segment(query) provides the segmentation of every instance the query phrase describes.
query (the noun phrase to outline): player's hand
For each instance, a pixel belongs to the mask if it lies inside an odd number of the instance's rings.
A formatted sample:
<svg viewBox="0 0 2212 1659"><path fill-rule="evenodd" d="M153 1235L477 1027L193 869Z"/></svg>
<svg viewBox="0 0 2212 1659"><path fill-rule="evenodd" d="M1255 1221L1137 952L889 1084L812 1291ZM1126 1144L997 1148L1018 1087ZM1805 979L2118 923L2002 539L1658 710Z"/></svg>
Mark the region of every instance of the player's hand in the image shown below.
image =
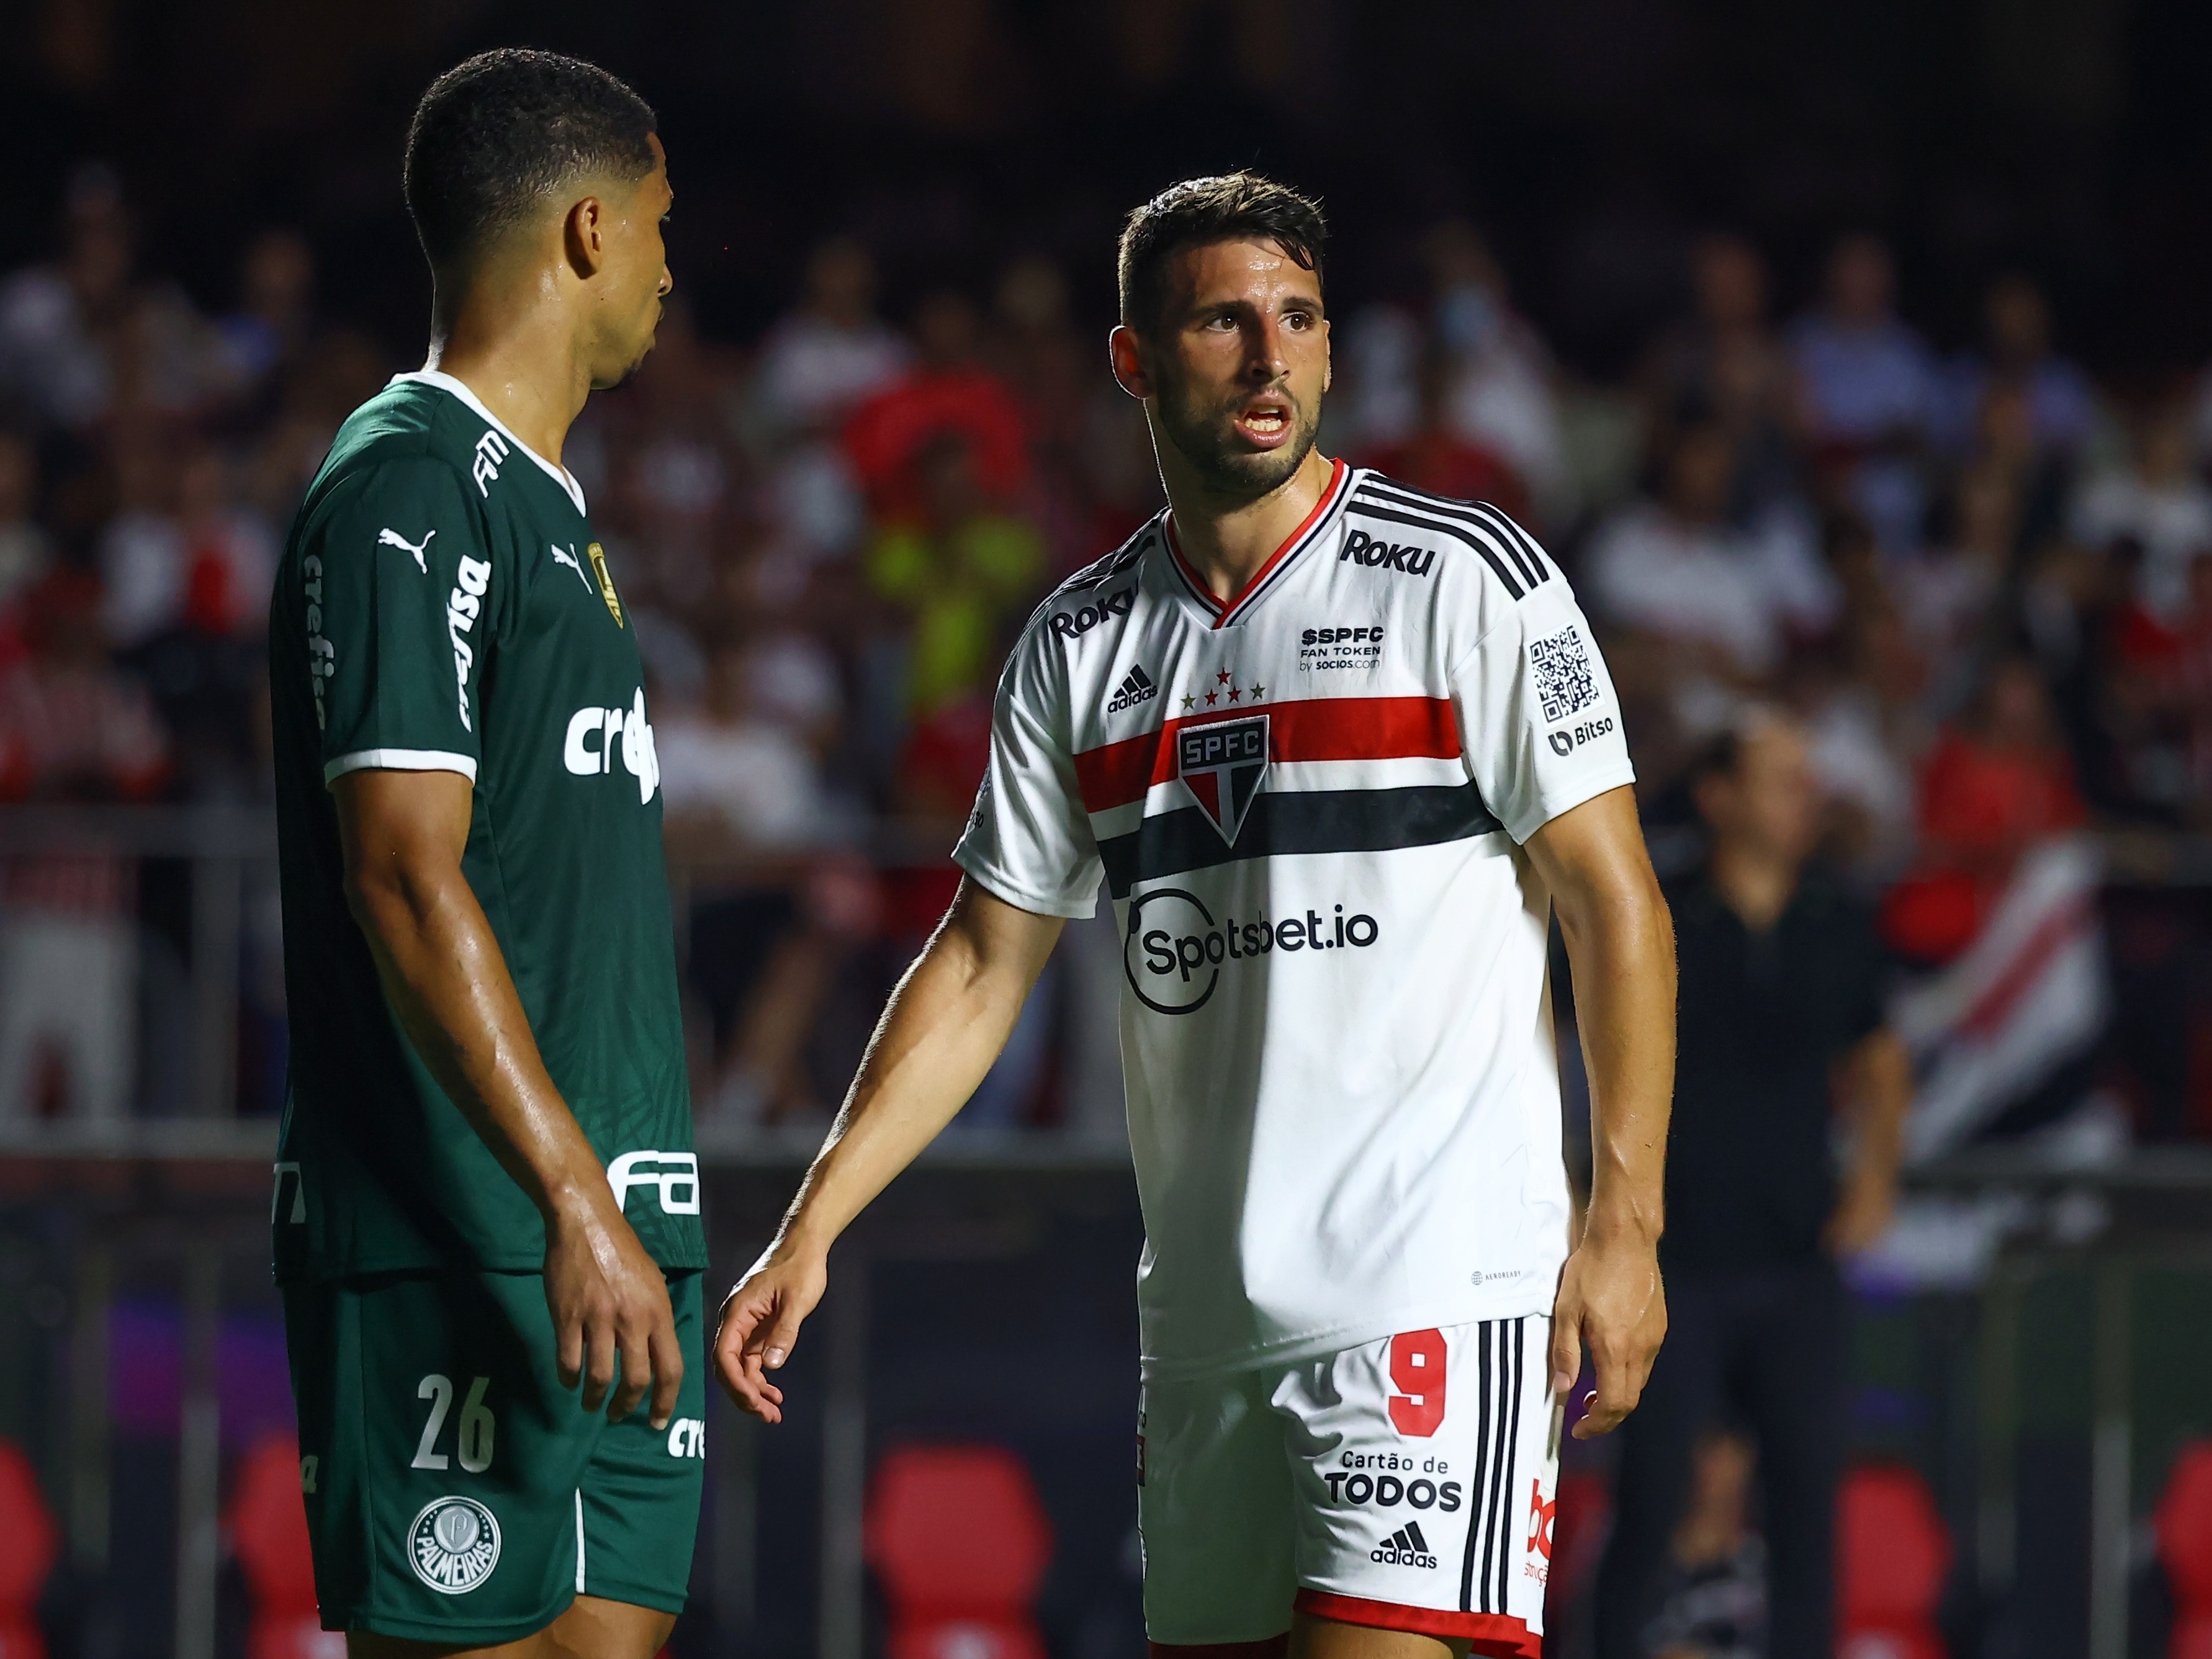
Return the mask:
<svg viewBox="0 0 2212 1659"><path fill-rule="evenodd" d="M1572 1432L1582 1440L1611 1431L1635 1408L1667 1330L1667 1314L1655 1243L1638 1238L1586 1234L1564 1267L1555 1304L1550 1355L1551 1388L1556 1396L1571 1389L1581 1370L1583 1344L1588 1343L1598 1383L1588 1409Z"/></svg>
<svg viewBox="0 0 2212 1659"><path fill-rule="evenodd" d="M714 1346L716 1375L736 1405L769 1424L781 1421L782 1390L767 1380L764 1372L780 1369L790 1357L802 1323L820 1301L827 1285L826 1253L811 1249L774 1246L740 1279L723 1303Z"/></svg>
<svg viewBox="0 0 2212 1659"><path fill-rule="evenodd" d="M595 1413L612 1392L610 1418L617 1421L630 1416L651 1387L651 1427L661 1431L673 1416L684 1369L665 1277L613 1203L611 1191L556 1206L548 1229L544 1282L556 1332L558 1372L564 1389L583 1384L582 1407Z"/></svg>

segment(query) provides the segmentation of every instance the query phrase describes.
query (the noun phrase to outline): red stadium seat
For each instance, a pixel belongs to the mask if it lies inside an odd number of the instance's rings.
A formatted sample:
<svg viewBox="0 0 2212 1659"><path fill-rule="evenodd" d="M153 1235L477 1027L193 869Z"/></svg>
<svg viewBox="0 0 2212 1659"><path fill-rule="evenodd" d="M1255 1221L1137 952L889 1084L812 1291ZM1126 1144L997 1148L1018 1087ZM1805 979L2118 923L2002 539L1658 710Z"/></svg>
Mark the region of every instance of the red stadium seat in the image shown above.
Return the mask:
<svg viewBox="0 0 2212 1659"><path fill-rule="evenodd" d="M1863 1466L1846 1475L1838 1502L1838 1659L1944 1659L1947 1652L1933 1616L1953 1560L1952 1544L1924 1480L1911 1468Z"/></svg>
<svg viewBox="0 0 2212 1659"><path fill-rule="evenodd" d="M1045 1659L1045 1648L1030 1612L1052 1552L1052 1531L1026 1468L1011 1451L983 1444L895 1449L878 1462L866 1516L865 1553L884 1592L889 1616L888 1659Z"/></svg>
<svg viewBox="0 0 2212 1659"><path fill-rule="evenodd" d="M272 1431L262 1437L240 1457L226 1522L231 1547L244 1576L253 1607L246 1638L246 1659L344 1659L345 1636L320 1629L301 1489L301 1467L296 1440L289 1432Z"/></svg>
<svg viewBox="0 0 2212 1659"><path fill-rule="evenodd" d="M36 1605L59 1551L58 1528L41 1494L33 1467L23 1451L11 1442L0 1440L0 1659L45 1659L46 1646L36 1618Z"/></svg>
<svg viewBox="0 0 2212 1659"><path fill-rule="evenodd" d="M2170 1659L2212 1659L2212 1440L2197 1439L2185 1446L2176 1458L2154 1516L2158 1555L2166 1574L2174 1605L2167 1654Z"/></svg>

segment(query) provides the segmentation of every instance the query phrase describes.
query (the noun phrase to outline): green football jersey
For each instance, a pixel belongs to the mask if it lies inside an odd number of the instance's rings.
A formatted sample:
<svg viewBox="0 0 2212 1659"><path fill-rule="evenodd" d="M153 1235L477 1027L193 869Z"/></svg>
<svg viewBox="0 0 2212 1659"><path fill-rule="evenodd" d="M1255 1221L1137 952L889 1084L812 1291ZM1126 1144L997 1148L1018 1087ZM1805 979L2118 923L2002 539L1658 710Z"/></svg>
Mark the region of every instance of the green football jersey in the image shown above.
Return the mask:
<svg viewBox="0 0 2212 1659"><path fill-rule="evenodd" d="M291 1053L271 1223L280 1282L439 1265L535 1271L544 1263L542 1218L437 1084L400 1027L347 902L331 780L356 768L448 770L473 781L472 817L462 869L495 935L549 1073L596 1151L640 1240L665 1268L706 1266L661 830L658 769L635 638L574 479L526 447L456 379L426 372L398 377L345 422L294 521L277 576L270 626L273 729Z"/></svg>

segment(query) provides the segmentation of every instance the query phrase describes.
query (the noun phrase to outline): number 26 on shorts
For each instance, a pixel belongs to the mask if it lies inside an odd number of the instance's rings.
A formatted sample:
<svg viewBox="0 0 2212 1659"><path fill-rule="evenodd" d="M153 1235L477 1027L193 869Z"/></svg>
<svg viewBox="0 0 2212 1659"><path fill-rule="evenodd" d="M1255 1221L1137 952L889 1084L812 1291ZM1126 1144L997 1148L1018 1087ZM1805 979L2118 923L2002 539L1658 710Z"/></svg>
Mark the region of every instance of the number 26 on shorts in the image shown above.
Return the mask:
<svg viewBox="0 0 2212 1659"><path fill-rule="evenodd" d="M1392 1423L1401 1435L1414 1438L1433 1436L1445 1419L1447 1346L1440 1331L1433 1328L1401 1334L1391 1339L1389 1352L1389 1376L1395 1389L1387 1402Z"/></svg>
<svg viewBox="0 0 2212 1659"><path fill-rule="evenodd" d="M458 1419L456 1449L462 1471L479 1474L489 1468L494 1454L495 1422L493 1412L483 1404L490 1379L478 1376L472 1379ZM432 1402L410 1468L417 1469L444 1471L449 1467L449 1456L436 1448L441 1433L453 1405L455 1391L453 1381L442 1374L428 1374L421 1379L416 1397Z"/></svg>

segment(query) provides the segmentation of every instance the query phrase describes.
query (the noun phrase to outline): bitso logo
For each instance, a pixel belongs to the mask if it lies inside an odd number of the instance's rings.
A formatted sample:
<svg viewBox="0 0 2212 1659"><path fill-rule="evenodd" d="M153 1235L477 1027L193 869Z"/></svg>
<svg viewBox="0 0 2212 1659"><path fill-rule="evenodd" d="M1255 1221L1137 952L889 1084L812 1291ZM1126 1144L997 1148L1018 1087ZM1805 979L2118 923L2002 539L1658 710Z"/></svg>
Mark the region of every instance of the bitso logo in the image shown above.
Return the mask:
<svg viewBox="0 0 2212 1659"><path fill-rule="evenodd" d="M1595 720L1578 725L1569 730L1556 731L1548 734L1548 741L1555 754L1565 758L1576 749L1613 731L1615 722L1609 717L1601 717Z"/></svg>
<svg viewBox="0 0 2212 1659"><path fill-rule="evenodd" d="M434 1591L448 1595L465 1594L483 1583L495 1568L501 1552L501 1534L496 1519L485 1506L473 1499L456 1495L434 1500L417 1515L409 1532L409 1555L415 1574Z"/></svg>
<svg viewBox="0 0 2212 1659"><path fill-rule="evenodd" d="M1124 945L1125 977L1139 1002L1158 1013L1191 1014L1205 1006L1215 990L1224 965L1274 953L1370 947L1380 935L1376 918L1364 914L1346 915L1340 903L1327 918L1315 911L1272 922L1265 917L1241 923L1232 915L1217 926L1209 908L1194 894L1179 887L1157 890L1130 900Z"/></svg>
<svg viewBox="0 0 2212 1659"><path fill-rule="evenodd" d="M1184 727L1176 732L1178 774L1203 812L1227 843L1233 845L1250 805L1258 793L1269 763L1269 717L1265 714Z"/></svg>

